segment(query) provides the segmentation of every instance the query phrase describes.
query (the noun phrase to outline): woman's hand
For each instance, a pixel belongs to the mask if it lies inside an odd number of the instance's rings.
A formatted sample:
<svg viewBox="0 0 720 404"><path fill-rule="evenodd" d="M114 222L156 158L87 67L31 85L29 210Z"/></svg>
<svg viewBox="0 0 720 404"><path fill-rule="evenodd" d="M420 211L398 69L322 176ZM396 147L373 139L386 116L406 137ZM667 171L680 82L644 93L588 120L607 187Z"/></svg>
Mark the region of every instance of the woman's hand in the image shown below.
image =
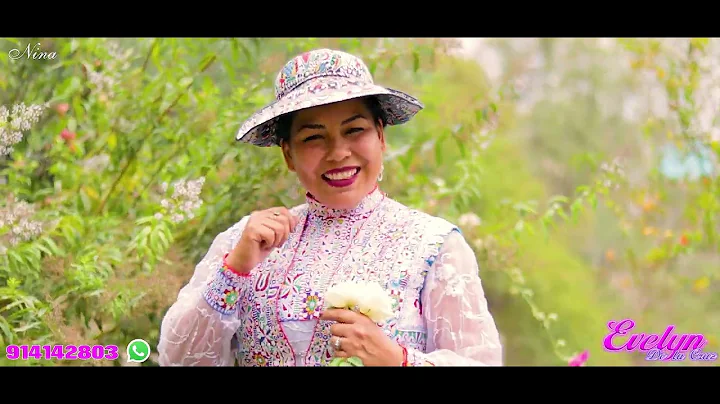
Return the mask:
<svg viewBox="0 0 720 404"><path fill-rule="evenodd" d="M320 320L337 321L330 329L332 336L329 343L336 348L336 341L339 337L340 348L335 350L335 356L344 358L359 357L365 366L401 366L404 359L402 347L385 335L381 328L365 315L347 309L328 309L320 316Z"/></svg>
<svg viewBox="0 0 720 404"><path fill-rule="evenodd" d="M294 216L285 207L276 207L252 213L239 241L231 253L227 256L227 261L230 266L241 273L247 273L270 254L274 248L281 247L286 241L298 222L298 218Z"/></svg>

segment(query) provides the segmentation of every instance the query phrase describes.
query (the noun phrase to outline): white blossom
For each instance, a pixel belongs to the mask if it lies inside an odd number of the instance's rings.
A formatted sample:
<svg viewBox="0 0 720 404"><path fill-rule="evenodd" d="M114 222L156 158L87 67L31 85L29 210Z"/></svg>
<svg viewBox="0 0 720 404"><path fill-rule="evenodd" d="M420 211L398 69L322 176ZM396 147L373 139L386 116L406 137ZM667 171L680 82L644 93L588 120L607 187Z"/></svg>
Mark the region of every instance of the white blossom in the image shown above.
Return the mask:
<svg viewBox="0 0 720 404"><path fill-rule="evenodd" d="M0 208L0 230L4 228L7 229L4 235L10 245L14 246L22 242L30 240L42 234L43 228L43 223L32 219L35 214L35 209L33 205L29 204L25 201L18 200L14 195L8 197L6 205Z"/></svg>
<svg viewBox="0 0 720 404"><path fill-rule="evenodd" d="M94 172L101 171L105 169L109 165L110 161L110 156L106 154L99 154L101 155L94 156L84 160L81 164L85 171Z"/></svg>
<svg viewBox="0 0 720 404"><path fill-rule="evenodd" d="M123 72L130 68L130 57L132 53L132 49L122 49L118 43L112 41L107 43L106 49L108 58L103 58L101 71L100 66L86 65L87 74L87 78L93 91L103 98L112 98L115 96L114 87L120 83ZM124 129L127 129L128 123L126 120L121 120Z"/></svg>
<svg viewBox="0 0 720 404"><path fill-rule="evenodd" d="M610 163L604 162L600 165L601 170L607 173L616 175L623 176L625 173L623 165L619 158L615 157Z"/></svg>
<svg viewBox="0 0 720 404"><path fill-rule="evenodd" d="M343 282L329 288L325 295L325 299L328 307L337 308L344 308L357 311L365 315L377 323L386 321L393 316L393 307L394 299L384 290L380 284L371 282Z"/></svg>
<svg viewBox="0 0 720 404"><path fill-rule="evenodd" d="M116 80L112 77L92 70L88 70L87 76L90 83L94 90L101 94L105 94L106 96L110 98L114 97L114 93L113 88L116 84Z"/></svg>
<svg viewBox="0 0 720 404"><path fill-rule="evenodd" d="M618 180L626 178L624 167L620 159L616 157L610 163L604 162L600 164L600 169L605 178L601 180L603 185L604 186L610 189L618 189L619 185Z"/></svg>
<svg viewBox="0 0 720 404"><path fill-rule="evenodd" d="M194 218L194 211L202 206L203 202L200 198L200 194L205 181L205 177L201 177L195 180L178 180L172 184L172 195L161 200L160 204L164 211L169 217L171 222L178 223ZM166 193L170 186L165 182L161 184L161 190Z"/></svg>
<svg viewBox="0 0 720 404"><path fill-rule="evenodd" d="M32 125L38 122L44 110L48 108L48 104L32 105L28 106L23 103L13 105L10 110L5 106L0 106L0 156L8 155L14 151L13 146L21 141L23 137L23 132L27 132L31 129Z"/></svg>

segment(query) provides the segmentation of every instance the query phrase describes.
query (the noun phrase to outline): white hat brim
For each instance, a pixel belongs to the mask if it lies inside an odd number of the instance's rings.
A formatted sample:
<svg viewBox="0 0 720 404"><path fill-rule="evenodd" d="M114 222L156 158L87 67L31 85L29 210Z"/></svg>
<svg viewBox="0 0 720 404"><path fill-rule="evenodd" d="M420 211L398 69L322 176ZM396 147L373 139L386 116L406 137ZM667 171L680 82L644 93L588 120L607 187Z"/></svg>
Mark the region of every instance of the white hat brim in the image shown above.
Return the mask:
<svg viewBox="0 0 720 404"><path fill-rule="evenodd" d="M284 97L267 105L255 113L242 124L236 135L236 140L262 147L275 146L279 144L276 132L276 124L279 117L286 114L305 109L368 96L376 96L387 118L386 125L397 125L405 123L414 117L424 106L419 100L403 92L374 84L368 84L357 79L333 76L326 76L313 79L299 86Z"/></svg>

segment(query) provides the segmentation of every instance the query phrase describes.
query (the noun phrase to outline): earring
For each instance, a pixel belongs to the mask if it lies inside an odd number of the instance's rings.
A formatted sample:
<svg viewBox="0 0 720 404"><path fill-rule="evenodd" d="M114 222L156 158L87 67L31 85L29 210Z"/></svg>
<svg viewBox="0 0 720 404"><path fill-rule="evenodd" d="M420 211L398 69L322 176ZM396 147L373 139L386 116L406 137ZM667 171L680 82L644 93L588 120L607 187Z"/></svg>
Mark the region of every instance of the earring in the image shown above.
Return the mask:
<svg viewBox="0 0 720 404"><path fill-rule="evenodd" d="M382 181L383 178L384 164L381 163L381 166L379 174L377 180L378 182Z"/></svg>

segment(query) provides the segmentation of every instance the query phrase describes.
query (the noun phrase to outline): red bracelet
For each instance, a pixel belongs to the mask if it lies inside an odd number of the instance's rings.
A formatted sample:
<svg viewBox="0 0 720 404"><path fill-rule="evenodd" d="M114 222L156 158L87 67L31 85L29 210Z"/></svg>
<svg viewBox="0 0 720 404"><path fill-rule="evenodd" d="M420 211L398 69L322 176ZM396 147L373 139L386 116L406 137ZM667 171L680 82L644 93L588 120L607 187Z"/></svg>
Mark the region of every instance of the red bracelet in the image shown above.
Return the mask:
<svg viewBox="0 0 720 404"><path fill-rule="evenodd" d="M401 367L407 367L408 365L408 353L407 349L403 346L401 344L401 346L403 353L403 361L401 365Z"/></svg>
<svg viewBox="0 0 720 404"><path fill-rule="evenodd" d="M226 269L238 275L238 276L249 277L251 273L243 273L230 266L227 262L227 258L229 255L229 253L226 253L223 257L222 264L224 269Z"/></svg>

